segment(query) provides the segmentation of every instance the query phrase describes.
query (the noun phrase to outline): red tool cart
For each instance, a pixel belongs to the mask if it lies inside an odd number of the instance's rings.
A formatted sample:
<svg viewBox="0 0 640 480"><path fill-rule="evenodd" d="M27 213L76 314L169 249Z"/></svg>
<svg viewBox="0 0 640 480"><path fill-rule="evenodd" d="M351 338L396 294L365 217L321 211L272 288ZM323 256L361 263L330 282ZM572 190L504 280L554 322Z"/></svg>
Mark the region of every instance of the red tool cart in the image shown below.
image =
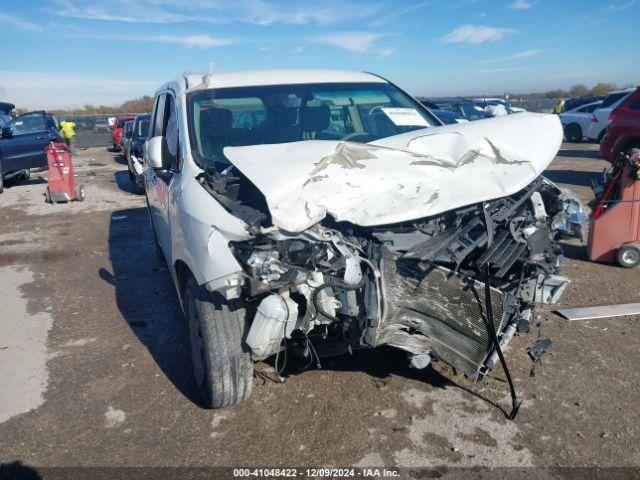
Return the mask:
<svg viewBox="0 0 640 480"><path fill-rule="evenodd" d="M640 265L640 149L634 149L630 155L621 154L616 160L611 171L607 173L607 178L604 185L594 187L598 201L597 206L591 215L588 245L588 258L593 261L602 262L616 262L624 267L630 268Z"/></svg>
<svg viewBox="0 0 640 480"><path fill-rule="evenodd" d="M65 144L52 142L45 150L48 163L48 184L45 194L47 203L68 202L74 200L83 201L85 197L84 186L76 186L74 176L71 155Z"/></svg>

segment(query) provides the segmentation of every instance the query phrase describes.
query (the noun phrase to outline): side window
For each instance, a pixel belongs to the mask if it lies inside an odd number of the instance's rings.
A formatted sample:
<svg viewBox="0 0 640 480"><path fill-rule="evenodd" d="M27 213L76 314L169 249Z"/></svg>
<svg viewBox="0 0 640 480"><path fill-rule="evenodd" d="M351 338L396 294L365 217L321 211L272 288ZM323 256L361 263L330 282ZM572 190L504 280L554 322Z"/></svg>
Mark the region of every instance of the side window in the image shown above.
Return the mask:
<svg viewBox="0 0 640 480"><path fill-rule="evenodd" d="M166 97L163 121L162 135L164 135L166 139L167 151L171 164L171 168L175 169L179 168L178 154L179 146L179 137L178 124L174 98L172 95L167 94Z"/></svg>
<svg viewBox="0 0 640 480"><path fill-rule="evenodd" d="M640 110L640 99L630 104L628 108L632 110Z"/></svg>
<svg viewBox="0 0 640 480"><path fill-rule="evenodd" d="M41 113L30 113L15 118L10 124L11 127L14 134L22 134L38 132L47 130L45 116Z"/></svg>
<svg viewBox="0 0 640 480"><path fill-rule="evenodd" d="M579 110L578 108L578 112L585 113L592 113L600 106L597 104L593 104L595 105L589 105L582 107Z"/></svg>
<svg viewBox="0 0 640 480"><path fill-rule="evenodd" d="M150 130L151 132L151 137L154 137L162 135L163 119L165 107L165 94L162 94L156 97L156 101L154 107L153 120L153 124Z"/></svg>

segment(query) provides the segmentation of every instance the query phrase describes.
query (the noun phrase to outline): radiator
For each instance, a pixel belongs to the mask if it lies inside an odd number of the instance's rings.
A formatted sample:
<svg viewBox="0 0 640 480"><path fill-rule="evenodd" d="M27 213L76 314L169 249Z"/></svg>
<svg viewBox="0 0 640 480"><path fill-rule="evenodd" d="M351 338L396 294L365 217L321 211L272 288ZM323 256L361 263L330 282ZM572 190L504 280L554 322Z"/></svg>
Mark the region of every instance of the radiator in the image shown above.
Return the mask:
<svg viewBox="0 0 640 480"><path fill-rule="evenodd" d="M383 260L383 272L387 313L386 318L378 328L376 337L378 345L384 344L396 347L418 354L426 352L463 372L471 379L476 379L478 371L483 364L491 349L492 342L489 336L484 313L484 284L440 266L401 259L392 252L387 251ZM490 294L496 333L502 331L504 295L493 287Z"/></svg>

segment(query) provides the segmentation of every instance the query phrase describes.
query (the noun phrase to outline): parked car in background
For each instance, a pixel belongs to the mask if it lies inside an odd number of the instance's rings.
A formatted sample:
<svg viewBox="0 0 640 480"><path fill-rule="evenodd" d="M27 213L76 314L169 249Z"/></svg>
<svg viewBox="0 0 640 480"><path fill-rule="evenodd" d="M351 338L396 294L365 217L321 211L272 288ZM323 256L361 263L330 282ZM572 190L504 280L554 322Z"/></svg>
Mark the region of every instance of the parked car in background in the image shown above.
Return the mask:
<svg viewBox="0 0 640 480"><path fill-rule="evenodd" d="M434 98L428 99L429 102L435 105L438 109L451 111L457 113L466 119L470 121L483 119L491 117L483 109L472 102L461 98L453 97L443 97L439 98Z"/></svg>
<svg viewBox="0 0 640 480"><path fill-rule="evenodd" d="M581 106L597 102L602 102L606 96L581 96L579 97L574 97L563 101L563 111L562 113L571 111L576 109Z"/></svg>
<svg viewBox="0 0 640 480"><path fill-rule="evenodd" d="M123 130L120 136L119 142L120 146L121 156L126 159L128 154L127 150L130 148L131 142L132 131L134 120L129 120L124 123Z"/></svg>
<svg viewBox="0 0 640 480"><path fill-rule="evenodd" d="M143 151L144 143L148 136L151 114L138 114L135 118L130 136L130 146L127 150L125 157L127 161L129 175L134 184L138 193L143 193L144 189L143 166L144 166Z"/></svg>
<svg viewBox="0 0 640 480"><path fill-rule="evenodd" d="M528 331L535 318L531 311L536 303L551 303L560 297L568 281L559 274L560 237L577 235L584 217L578 200L541 176L561 146L562 130L557 116L528 113L444 127L427 108L394 85L376 75L361 72L312 70L271 70L183 76L165 84L155 94L151 131L144 145L144 174L150 220L159 254L165 259L185 314L195 383L207 407L227 407L251 396L253 362L278 355L282 347L295 346L308 363L320 365L321 345L334 352L387 345L406 351L416 368L426 368L433 358L451 365L474 381L482 379L499 360L508 373L501 348L518 332ZM243 111L262 110L264 121L256 128L232 127ZM275 358L276 371L282 368L283 356Z"/></svg>
<svg viewBox="0 0 640 480"><path fill-rule="evenodd" d="M103 120L97 120L94 124L93 128L94 132L107 132L109 131L109 127L107 122Z"/></svg>
<svg viewBox="0 0 640 480"><path fill-rule="evenodd" d="M640 148L640 86L634 92L629 95L613 110L609 116L606 132L600 143L600 153L601 157L609 161L613 162L620 152L629 152L634 148Z"/></svg>
<svg viewBox="0 0 640 480"><path fill-rule="evenodd" d="M597 101L586 105L582 105L559 115L562 124L564 129L565 139L569 142L578 142L582 141L584 134L587 130L590 124L593 112L601 105L602 101Z"/></svg>
<svg viewBox="0 0 640 480"><path fill-rule="evenodd" d="M30 175L29 169L34 168L46 167L47 163L44 151L46 146L52 141L57 141L60 137L55 118L44 111L36 111L23 114L12 119L2 128L0 140L0 193L4 186L4 180L15 177L20 180L27 180Z"/></svg>
<svg viewBox="0 0 640 480"><path fill-rule="evenodd" d="M441 121L446 125L469 122L469 120L465 118L459 113L452 111L448 110L444 110L435 108L430 111Z"/></svg>
<svg viewBox="0 0 640 480"><path fill-rule="evenodd" d="M431 100L422 98L418 100L425 106L430 109L438 109L438 106L433 102Z"/></svg>
<svg viewBox="0 0 640 480"><path fill-rule="evenodd" d="M602 104L593 112L588 129L585 133L585 136L590 140L600 142L606 131L608 118L610 114L617 106L621 104L628 95L636 89L627 89L623 90L610 92L602 102Z"/></svg>
<svg viewBox="0 0 640 480"><path fill-rule="evenodd" d="M112 132L112 136L113 150L118 152L120 149L120 137L124 128L124 124L128 121L135 119L135 115L128 115L124 116L116 117L113 124Z"/></svg>
<svg viewBox="0 0 640 480"><path fill-rule="evenodd" d="M510 114L527 111L525 109L517 107L513 107L507 100L500 98L475 98L471 101L483 109L494 116L492 113L492 107L503 107L506 113Z"/></svg>

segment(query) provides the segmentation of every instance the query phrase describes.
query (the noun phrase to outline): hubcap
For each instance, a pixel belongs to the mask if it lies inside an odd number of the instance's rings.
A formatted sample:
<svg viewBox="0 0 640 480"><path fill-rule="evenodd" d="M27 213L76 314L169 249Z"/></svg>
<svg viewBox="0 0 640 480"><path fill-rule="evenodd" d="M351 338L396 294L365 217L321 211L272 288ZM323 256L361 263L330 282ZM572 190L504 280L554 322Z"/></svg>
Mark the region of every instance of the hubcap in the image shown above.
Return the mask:
<svg viewBox="0 0 640 480"><path fill-rule="evenodd" d="M205 370L204 365L205 365L203 341L201 331L199 319L196 309L192 307L190 308L189 323L189 327L192 363L196 384L200 386L204 384Z"/></svg>
<svg viewBox="0 0 640 480"><path fill-rule="evenodd" d="M623 252L622 257L623 261L627 264L633 264L639 261L640 259L640 255L638 251L632 249L628 249Z"/></svg>

